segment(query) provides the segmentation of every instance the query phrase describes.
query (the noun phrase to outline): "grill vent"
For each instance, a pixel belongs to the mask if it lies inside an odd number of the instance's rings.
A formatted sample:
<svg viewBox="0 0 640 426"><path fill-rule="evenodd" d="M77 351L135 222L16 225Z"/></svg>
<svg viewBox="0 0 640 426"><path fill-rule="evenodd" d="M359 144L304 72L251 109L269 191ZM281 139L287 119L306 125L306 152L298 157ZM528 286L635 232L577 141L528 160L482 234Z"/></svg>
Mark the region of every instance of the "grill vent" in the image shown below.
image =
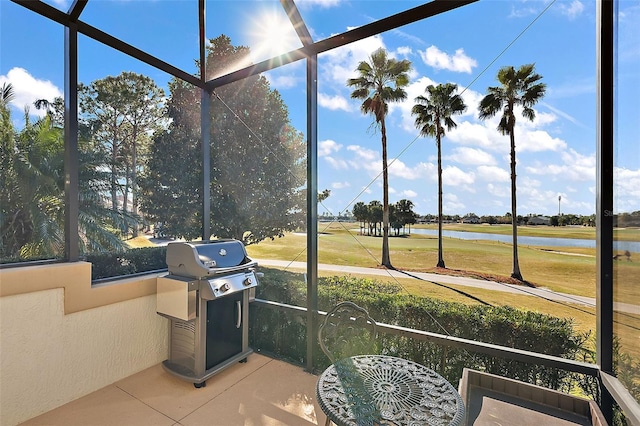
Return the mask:
<svg viewBox="0 0 640 426"><path fill-rule="evenodd" d="M172 334L171 359L191 371L195 371L195 321L172 320Z"/></svg>
<svg viewBox="0 0 640 426"><path fill-rule="evenodd" d="M176 329L176 331L181 330L195 334L195 322L193 321L175 321L173 325L174 325L174 329Z"/></svg>

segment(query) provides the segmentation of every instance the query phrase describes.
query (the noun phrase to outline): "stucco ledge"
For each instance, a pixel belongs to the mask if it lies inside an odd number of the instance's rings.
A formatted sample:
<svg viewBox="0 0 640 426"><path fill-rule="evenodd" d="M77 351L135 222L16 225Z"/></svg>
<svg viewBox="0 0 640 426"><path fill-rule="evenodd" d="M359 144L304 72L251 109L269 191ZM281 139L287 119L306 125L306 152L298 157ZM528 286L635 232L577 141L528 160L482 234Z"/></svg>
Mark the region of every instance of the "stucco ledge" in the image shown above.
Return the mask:
<svg viewBox="0 0 640 426"><path fill-rule="evenodd" d="M47 265L38 265L4 269L0 269L0 297L4 297L58 288L64 288L64 312L68 314L150 295L156 294L156 280L158 273L122 279L99 285L92 286L91 279L91 262L73 262L71 263L59 263Z"/></svg>

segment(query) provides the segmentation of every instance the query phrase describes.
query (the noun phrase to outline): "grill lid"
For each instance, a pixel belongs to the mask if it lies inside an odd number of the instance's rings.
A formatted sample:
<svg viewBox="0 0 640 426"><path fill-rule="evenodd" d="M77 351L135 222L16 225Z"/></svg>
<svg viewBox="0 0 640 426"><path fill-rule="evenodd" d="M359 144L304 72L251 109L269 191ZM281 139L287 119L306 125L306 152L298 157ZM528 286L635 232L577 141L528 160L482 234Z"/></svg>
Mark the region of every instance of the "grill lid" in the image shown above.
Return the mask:
<svg viewBox="0 0 640 426"><path fill-rule="evenodd" d="M227 273L257 265L257 263L248 258L244 246L241 241L230 239L221 239L199 242L172 242L167 245L166 260L169 273L177 275L200 278L217 274Z"/></svg>

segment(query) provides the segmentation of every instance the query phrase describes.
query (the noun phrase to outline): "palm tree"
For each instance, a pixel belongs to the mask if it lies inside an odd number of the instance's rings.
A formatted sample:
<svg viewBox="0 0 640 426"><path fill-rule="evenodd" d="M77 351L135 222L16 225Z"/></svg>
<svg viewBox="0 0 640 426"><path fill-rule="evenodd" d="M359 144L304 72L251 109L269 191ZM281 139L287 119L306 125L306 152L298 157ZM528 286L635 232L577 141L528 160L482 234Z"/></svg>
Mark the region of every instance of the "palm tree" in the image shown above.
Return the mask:
<svg viewBox="0 0 640 426"><path fill-rule="evenodd" d="M430 85L426 87L427 97L419 96L415 98L416 104L412 109L412 115L416 115L415 123L416 127L420 129L420 136L426 136L435 137L437 149L438 173L438 258L437 267L446 268L443 257L442 238L442 225L443 221L442 202L442 171L441 144L442 138L445 134L445 129L450 130L458 126L451 117L456 114L460 114L466 110L466 106L461 96L454 93L457 89L457 84L447 83L436 86Z"/></svg>
<svg viewBox="0 0 640 426"><path fill-rule="evenodd" d="M354 204L352 211L354 217L360 224L360 235L364 234L363 233L363 228L366 223L367 216L368 212L368 207L361 201Z"/></svg>
<svg viewBox="0 0 640 426"><path fill-rule="evenodd" d="M369 62L361 61L356 69L359 75L357 78L348 79L347 85L356 89L351 93L351 98L363 100L360 108L363 114L372 114L375 120L375 124L380 127L382 144L383 188L383 228L382 265L391 268L389 252L389 202L388 197L387 142L385 119L388 112L388 103L403 100L407 97L403 87L408 85L409 81L408 71L411 67L411 62L407 60L398 60L388 57L386 50L379 48L371 54Z"/></svg>
<svg viewBox="0 0 640 426"><path fill-rule="evenodd" d="M407 199L401 199L396 204L397 213L402 223L404 229L408 223L409 225L409 235L411 230L410 227L411 224L416 222L416 215L413 211L414 203Z"/></svg>
<svg viewBox="0 0 640 426"><path fill-rule="evenodd" d="M8 104L15 98L15 93L12 84L5 82L0 89L0 107L4 108L8 108Z"/></svg>
<svg viewBox="0 0 640 426"><path fill-rule="evenodd" d="M7 193L11 196L4 198L0 218L0 253L2 257L28 259L60 257L64 251L64 140L63 129L53 126L51 117L46 116L33 123L29 123L16 136L17 143L9 160L12 177L8 187L3 188L2 194ZM103 195L108 188L104 183L109 181L107 172L101 171L102 160L99 153L80 151L79 226L81 253L127 250L127 245L115 230L136 222L138 218L122 212L114 212L103 204Z"/></svg>
<svg viewBox="0 0 640 426"><path fill-rule="evenodd" d="M522 116L531 121L535 119L535 112L532 107L545 95L546 84L539 82L543 77L536 73L534 64L525 64L516 70L513 66L505 66L499 70L497 76L500 86L487 88L487 94L481 101L479 107L479 118L483 120L490 118L502 110L502 115L497 128L501 134L510 136L511 197L511 208L513 247L513 269L511 275L515 279L523 280L518 261L517 239L516 188L516 158L514 130L516 122L515 107L522 107Z"/></svg>

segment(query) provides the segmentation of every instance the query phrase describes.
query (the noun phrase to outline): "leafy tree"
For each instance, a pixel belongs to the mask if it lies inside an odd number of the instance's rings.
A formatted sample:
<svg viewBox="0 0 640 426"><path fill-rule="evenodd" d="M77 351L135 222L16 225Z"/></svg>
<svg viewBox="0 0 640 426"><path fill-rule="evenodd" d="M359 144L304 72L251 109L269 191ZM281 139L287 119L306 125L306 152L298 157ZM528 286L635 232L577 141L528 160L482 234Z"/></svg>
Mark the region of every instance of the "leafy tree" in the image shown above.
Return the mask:
<svg viewBox="0 0 640 426"><path fill-rule="evenodd" d="M417 223L417 214L413 211L414 203L407 199L402 199L395 204L396 215L397 215L402 227L405 227L408 223L409 225Z"/></svg>
<svg viewBox="0 0 640 426"><path fill-rule="evenodd" d="M325 200L330 196L331 192L329 189L325 189L320 193L318 195L318 202L321 202Z"/></svg>
<svg viewBox="0 0 640 426"><path fill-rule="evenodd" d="M46 99L39 99L34 102L34 107L38 110L44 109L47 114L50 118L53 124L58 127L64 127L64 101L62 97L56 97L52 103Z"/></svg>
<svg viewBox="0 0 640 426"><path fill-rule="evenodd" d="M267 80L260 76L253 76L217 89L211 96L210 134L211 148L211 232L217 237L235 238L249 244L284 235L285 231L296 229L304 224L305 144L303 135L291 126L287 108L278 92L271 89ZM202 235L202 173L200 124L200 90L182 82L173 81L170 86L171 95L167 102L170 124L167 129L154 139L145 171L143 205L144 211L154 219L163 222L169 234L191 239ZM214 75L236 62L248 59L249 48L241 46L233 46L229 38L223 35L210 40L207 53L207 71Z"/></svg>
<svg viewBox="0 0 640 426"><path fill-rule="evenodd" d="M352 212L354 217L360 224L360 234L362 234L362 228L366 225L368 213L368 209L364 202L358 202L353 205Z"/></svg>
<svg viewBox="0 0 640 426"><path fill-rule="evenodd" d="M382 265L392 268L389 253L389 217L387 141L385 118L388 112L388 104L406 99L406 93L403 88L410 82L408 73L411 68L411 62L407 60L398 60L388 57L386 50L379 48L370 55L369 62L361 61L356 69L359 77L348 79L347 86L355 88L350 97L364 101L360 108L362 113L374 115L375 126L379 126L381 132L383 179L383 215L382 220L383 226Z"/></svg>
<svg viewBox="0 0 640 426"><path fill-rule="evenodd" d="M438 258L437 267L446 268L443 257L442 238L442 185L442 165L441 146L442 138L445 134L445 129L450 130L458 126L451 117L456 114L460 114L466 110L466 106L461 96L455 93L457 90L457 84L447 83L436 86L430 85L426 87L427 97L421 95L415 98L416 104L412 109L412 115L416 116L415 123L416 127L420 129L420 136L426 136L435 137L437 149L438 173Z"/></svg>
<svg viewBox="0 0 640 426"><path fill-rule="evenodd" d="M202 237L202 153L199 122L200 113L197 107L200 101L200 93L187 83L177 80L169 82L170 97L167 101L167 114L172 121L166 130L156 134L152 142L140 184L141 188L141 209L149 219L163 223L164 230L167 235L181 236L188 240Z"/></svg>
<svg viewBox="0 0 640 426"><path fill-rule="evenodd" d="M10 231L7 229L10 223L15 219L13 217L17 212L9 206L19 203L16 199L17 194L10 189L14 187L16 181L15 176L15 171L13 165L15 146L15 133L11 119L11 115L9 104L15 97L13 86L9 83L4 83L0 88L0 200L0 233L2 243L0 247L0 257L4 258L15 251L15 247L20 245L18 241L23 239L18 228Z"/></svg>
<svg viewBox="0 0 640 426"><path fill-rule="evenodd" d="M397 204L393 204L389 206L390 208L390 227L395 231L395 235L399 237L400 230L403 226L404 225L402 221L398 211Z"/></svg>
<svg viewBox="0 0 640 426"><path fill-rule="evenodd" d="M531 121L535 119L535 112L532 107L545 95L546 85L540 82L542 76L536 73L534 64L526 64L516 69L512 66L505 66L498 71L497 78L500 85L488 88L486 96L480 101L479 110L479 118L485 120L494 116L500 112L502 113L497 130L504 135L509 135L510 139L511 194L511 215L513 246L513 269L511 275L515 279L523 280L518 261L517 234L516 193L516 157L515 134L516 117L515 108L521 106L523 117Z"/></svg>
<svg viewBox="0 0 640 426"><path fill-rule="evenodd" d="M85 123L92 131L92 137L97 143L96 150L105 152L109 156L105 166L111 171L110 179L111 205L115 212L118 207L117 193L122 193L124 213L128 210L129 193L132 193L132 212L137 215L138 205L138 171L142 163L141 159L146 153L150 140L150 135L159 130L163 117L163 106L164 92L149 77L131 72L124 72L115 77L110 76L93 82L88 86L79 85L80 106Z"/></svg>
<svg viewBox="0 0 640 426"><path fill-rule="evenodd" d="M381 203L377 200L373 200L368 204L367 209L367 220L369 224L369 234L371 235L373 230L373 235L378 235L378 224L383 222L384 214L383 207Z"/></svg>

